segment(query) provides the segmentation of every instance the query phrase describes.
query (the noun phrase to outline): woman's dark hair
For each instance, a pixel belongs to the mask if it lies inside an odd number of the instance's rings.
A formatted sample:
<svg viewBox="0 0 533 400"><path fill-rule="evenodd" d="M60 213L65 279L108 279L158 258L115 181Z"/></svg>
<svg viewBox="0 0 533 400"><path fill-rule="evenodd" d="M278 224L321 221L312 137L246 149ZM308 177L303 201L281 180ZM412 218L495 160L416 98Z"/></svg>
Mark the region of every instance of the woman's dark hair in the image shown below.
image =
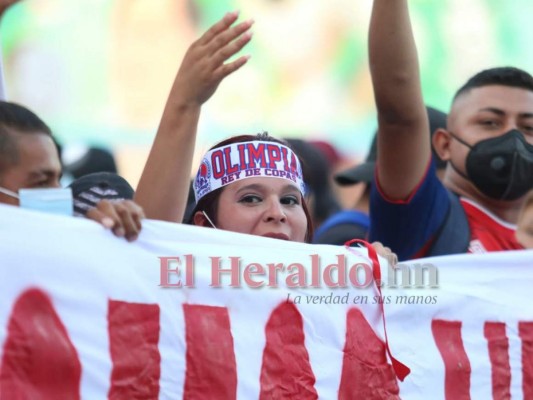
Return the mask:
<svg viewBox="0 0 533 400"><path fill-rule="evenodd" d="M330 169L327 158L319 149L309 142L301 139L287 138L286 140L289 146L294 150L301 162L303 174L308 190L313 196L313 202L314 206L312 212L313 221L318 226L328 218L342 209L335 195L330 182Z"/></svg>
<svg viewBox="0 0 533 400"><path fill-rule="evenodd" d="M218 211L218 200L224 188L224 186L207 194L200 199L192 211L189 218L186 223L194 225L194 215L199 211L204 211L216 226L217 225ZM226 146L235 143L239 143L253 141L263 141L279 143L290 148L291 147L287 142L269 136L268 133L264 132L256 135L240 135L231 137L222 141L211 147L209 151L217 148ZM302 205L307 221L307 230L304 241L310 244L314 233L312 219L307 206L305 197L303 198Z"/></svg>

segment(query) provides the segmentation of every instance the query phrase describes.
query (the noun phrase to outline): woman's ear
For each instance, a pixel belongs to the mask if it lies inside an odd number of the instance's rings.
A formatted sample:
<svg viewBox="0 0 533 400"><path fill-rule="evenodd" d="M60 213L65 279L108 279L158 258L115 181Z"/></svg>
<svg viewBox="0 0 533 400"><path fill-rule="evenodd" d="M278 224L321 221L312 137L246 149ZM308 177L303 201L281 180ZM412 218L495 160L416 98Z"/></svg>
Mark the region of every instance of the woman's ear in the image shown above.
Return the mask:
<svg viewBox="0 0 533 400"><path fill-rule="evenodd" d="M213 228L217 229L216 227L209 217L205 211L197 211L194 216L193 221L194 225Z"/></svg>
<svg viewBox="0 0 533 400"><path fill-rule="evenodd" d="M452 138L450 132L442 128L438 128L432 136L432 144L433 148L437 154L443 161L447 161L451 158L450 153L450 146Z"/></svg>
<svg viewBox="0 0 533 400"><path fill-rule="evenodd" d="M197 211L194 215L193 220L193 224L197 226L211 227L211 226L202 212L203 211Z"/></svg>

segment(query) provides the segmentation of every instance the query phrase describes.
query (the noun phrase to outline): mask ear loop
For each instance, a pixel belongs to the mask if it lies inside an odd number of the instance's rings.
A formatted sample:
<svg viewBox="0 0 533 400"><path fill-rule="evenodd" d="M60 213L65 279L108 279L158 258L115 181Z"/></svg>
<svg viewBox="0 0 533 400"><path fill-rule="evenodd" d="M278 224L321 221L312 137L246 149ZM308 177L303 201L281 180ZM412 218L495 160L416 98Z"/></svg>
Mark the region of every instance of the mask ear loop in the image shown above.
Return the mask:
<svg viewBox="0 0 533 400"><path fill-rule="evenodd" d="M461 138L451 131L448 131L451 136L456 140L470 149L474 148L473 147L473 146L469 144Z"/></svg>
<svg viewBox="0 0 533 400"><path fill-rule="evenodd" d="M471 150L473 147L462 139L450 131L448 131L451 137L456 140L463 145L467 147ZM449 162L452 168L462 177L467 180L471 180L470 179L467 175L467 174L459 170L454 164L450 158Z"/></svg>
<svg viewBox="0 0 533 400"><path fill-rule="evenodd" d="M19 199L19 195L16 193L10 190L0 187L0 193L2 193L6 195L14 198Z"/></svg>
<svg viewBox="0 0 533 400"><path fill-rule="evenodd" d="M218 229L217 228L210 218L209 217L206 212L202 210L202 213L204 216L214 229Z"/></svg>

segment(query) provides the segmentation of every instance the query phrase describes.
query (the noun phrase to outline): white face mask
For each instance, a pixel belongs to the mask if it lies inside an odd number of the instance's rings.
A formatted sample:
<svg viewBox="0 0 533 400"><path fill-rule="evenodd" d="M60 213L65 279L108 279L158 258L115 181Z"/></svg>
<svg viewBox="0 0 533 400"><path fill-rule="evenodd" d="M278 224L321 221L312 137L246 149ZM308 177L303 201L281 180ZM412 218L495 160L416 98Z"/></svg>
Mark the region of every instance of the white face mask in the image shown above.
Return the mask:
<svg viewBox="0 0 533 400"><path fill-rule="evenodd" d="M10 190L0 187L0 192L11 197L18 199L20 207L23 208L39 211L55 214L73 216L73 203L72 190L69 188L44 188L20 189L18 194Z"/></svg>

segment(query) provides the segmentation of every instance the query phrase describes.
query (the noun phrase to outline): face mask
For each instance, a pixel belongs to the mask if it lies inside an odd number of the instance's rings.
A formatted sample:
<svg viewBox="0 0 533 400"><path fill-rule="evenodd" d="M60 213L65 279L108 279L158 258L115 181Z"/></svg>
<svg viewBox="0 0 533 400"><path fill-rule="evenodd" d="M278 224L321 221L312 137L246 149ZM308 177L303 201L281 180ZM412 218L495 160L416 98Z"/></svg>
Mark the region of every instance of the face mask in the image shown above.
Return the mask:
<svg viewBox="0 0 533 400"><path fill-rule="evenodd" d="M514 129L501 136L480 141L476 145L471 146L453 134L451 135L460 142L471 149L466 160L466 167L467 177L482 193L491 198L501 200L515 200L526 194L533 186L533 145L527 143L520 131ZM459 174L464 175L451 164Z"/></svg>
<svg viewBox="0 0 533 400"><path fill-rule="evenodd" d="M47 188L43 189L39 188L35 189L20 189L18 194L9 190L4 188L0 188L0 192L7 195L19 199L19 207L39 211L55 214L73 216L73 203L72 192L70 188Z"/></svg>

